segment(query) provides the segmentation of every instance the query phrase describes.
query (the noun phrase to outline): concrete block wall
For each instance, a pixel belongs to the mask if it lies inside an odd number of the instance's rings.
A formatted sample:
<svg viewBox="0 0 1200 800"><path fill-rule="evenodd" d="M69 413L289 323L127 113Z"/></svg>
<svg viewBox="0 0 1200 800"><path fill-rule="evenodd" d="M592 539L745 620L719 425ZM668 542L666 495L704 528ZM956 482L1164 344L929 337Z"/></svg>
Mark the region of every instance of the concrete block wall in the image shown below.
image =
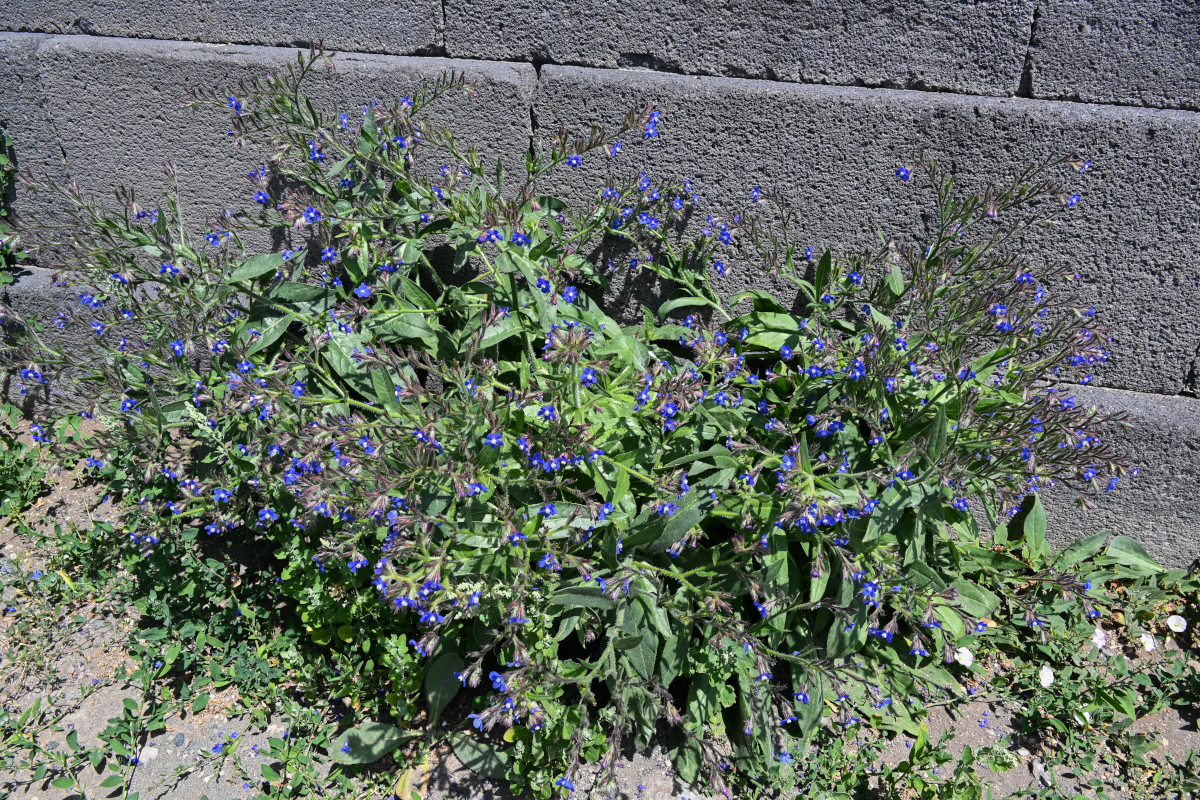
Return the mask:
<svg viewBox="0 0 1200 800"><path fill-rule="evenodd" d="M1059 542L1106 527L1138 537L1157 555L1180 566L1200 556L1200 190L1200 7L1190 0L1120 3L1109 0L988 0L901 2L879 7L847 0L667 0L642 9L612 0L535 3L518 0L386 0L367 11L342 0L248 6L229 2L10 0L0 23L0 119L15 140L18 163L60 177L69 176L102 198L119 182L134 181L145 196L165 187L160 161L176 159L190 219L197 222L225 207L247 207L245 172L267 154L230 147L218 116L180 110L186 88L227 86L294 60L294 48L318 39L340 52L335 73L317 75L309 89L322 101L347 108L409 92L418 81L455 68L477 81L477 98L440 111L459 136L518 169L531 140L547 138L560 125L613 124L631 104L652 102L663 111L662 138L640 153L657 176L691 177L715 207L742 202L751 185L776 186L792 201L807 237L849 249L873 244L878 229L897 239L922 232L931 201L918 188L896 181L893 170L923 148L974 184L1005 179L1037 158L1076 151L1095 165L1075 182L1084 198L1063 230L1033 233L1024 244L1034 261L1073 262L1084 277L1083 290L1115 337L1113 360L1079 398L1134 412L1140 427L1119 437L1142 474L1110 496L1101 511L1080 514L1060 494L1048 497ZM561 193L580 198L605 182L613 165L596 158L561 178ZM47 311L57 303L36 271L7 292L14 307ZM732 291L745 285L742 272L723 287Z"/></svg>

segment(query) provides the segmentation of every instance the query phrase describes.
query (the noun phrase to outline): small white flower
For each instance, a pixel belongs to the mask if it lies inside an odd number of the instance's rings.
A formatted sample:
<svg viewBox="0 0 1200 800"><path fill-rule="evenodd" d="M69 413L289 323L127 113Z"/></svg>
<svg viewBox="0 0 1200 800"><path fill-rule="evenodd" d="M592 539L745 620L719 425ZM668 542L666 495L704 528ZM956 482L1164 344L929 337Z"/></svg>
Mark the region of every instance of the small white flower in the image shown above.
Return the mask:
<svg viewBox="0 0 1200 800"><path fill-rule="evenodd" d="M966 647L960 647L955 651L953 658L961 665L968 668L972 666L974 658L972 652Z"/></svg>
<svg viewBox="0 0 1200 800"><path fill-rule="evenodd" d="M1042 687L1048 687L1053 684L1055 675L1053 669L1047 665L1041 668L1039 675L1039 681Z"/></svg>
<svg viewBox="0 0 1200 800"><path fill-rule="evenodd" d="M1146 652L1153 652L1156 647L1155 639L1150 633L1142 633L1140 637L1141 641L1142 647Z"/></svg>
<svg viewBox="0 0 1200 800"><path fill-rule="evenodd" d="M1098 649L1103 649L1106 645L1106 633L1102 628L1096 627L1091 638L1092 644Z"/></svg>
<svg viewBox="0 0 1200 800"><path fill-rule="evenodd" d="M1166 623L1170 630L1176 633L1183 633L1187 628L1187 621L1182 617L1178 615L1172 615L1167 618Z"/></svg>

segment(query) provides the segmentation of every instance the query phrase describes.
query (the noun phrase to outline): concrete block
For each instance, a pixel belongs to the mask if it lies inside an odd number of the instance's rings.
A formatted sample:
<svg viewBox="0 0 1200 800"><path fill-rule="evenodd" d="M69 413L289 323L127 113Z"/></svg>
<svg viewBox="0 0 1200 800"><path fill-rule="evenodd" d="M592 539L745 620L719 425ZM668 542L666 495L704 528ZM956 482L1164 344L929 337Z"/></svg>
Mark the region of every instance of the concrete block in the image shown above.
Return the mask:
<svg viewBox="0 0 1200 800"><path fill-rule="evenodd" d="M160 166L167 158L176 160L185 218L195 230L203 232L202 222L225 208L244 211L254 208L247 173L271 155L260 143L237 149L227 139L227 111L209 107L194 113L181 108L188 88L226 87L234 94L239 80L256 78L295 59L295 51L288 49L214 45L73 36L47 38L37 53L41 79L65 152L70 174L85 190L111 202L113 187L124 182L138 186L138 198L152 199L170 185ZM464 71L476 84L475 98L447 97L428 109L434 125L453 127L461 144L477 142L486 158L501 156L510 164L523 163L530 136L529 108L536 80L533 66L355 54L335 57L335 71L317 68L306 87L316 103L328 111L345 110L357 116L371 99L387 100L410 93L448 70ZM436 166L448 157L429 146L417 162Z"/></svg>
<svg viewBox="0 0 1200 800"><path fill-rule="evenodd" d="M65 176L66 164L49 112L47 102L38 79L37 50L47 37L35 34L13 33L0 33L0 102L0 128L6 130L12 142L10 154L19 170L29 169L35 172L61 179ZM5 200L10 201L14 199L11 194Z"/></svg>
<svg viewBox="0 0 1200 800"><path fill-rule="evenodd" d="M1080 386L1071 390L1081 404L1130 412L1135 428L1113 430L1108 442L1128 454L1130 465L1141 467L1139 475L1123 480L1112 493L1101 496L1095 510L1080 510L1075 502L1076 494L1055 486L1042 496L1047 508L1049 536L1057 547L1104 529L1136 538L1160 561L1171 566L1187 566L1200 556L1200 510L1198 504L1200 481L1200 400Z"/></svg>
<svg viewBox="0 0 1200 800"><path fill-rule="evenodd" d="M876 4L815 0L799 3L788 0L673 0L633 7L618 0L580 0L571 3L507 2L498 4L477 0L445 0L445 47L449 56L544 62L596 67L644 67L676 73L764 78L795 82L921 89L1005 96L1018 91L1033 18L1034 0Z"/></svg>
<svg viewBox="0 0 1200 800"><path fill-rule="evenodd" d="M381 0L366 6L342 0L312 0L308 2L245 3L227 0L193 3L170 0L98 0L84 4L67 0L7 0L2 25L11 30L191 41L307 47L321 37L331 49L410 55L439 54L442 40L442 10L440 0Z"/></svg>
<svg viewBox="0 0 1200 800"><path fill-rule="evenodd" d="M1191 0L1159 0L1131 3L1114 0L1046 0L1040 4L1031 56L1032 93L1034 97L1200 110L1200 6Z"/></svg>
<svg viewBox="0 0 1200 800"><path fill-rule="evenodd" d="M877 246L877 230L899 241L921 241L936 222L932 192L918 180L900 182L894 171L921 149L954 169L965 189L1010 179L1028 165L1055 155L1080 153L1094 162L1085 176L1065 168L1062 177L1084 195L1060 229L1045 226L1026 235L1019 249L1033 265L1068 262L1084 276L1078 290L1115 336L1112 362L1097 373L1097 385L1169 394L1183 391L1200 339L1200 320L1193 311L1200 303L1200 187L1190 166L1200 160L1200 114L1065 103L672 75L632 71L545 66L534 108L540 138L564 123L581 132L589 122L614 126L626 108L651 102L661 108L660 136L645 147L629 147L615 163L594 154L577 170L565 170L546 183L578 201L593 197L618 174L648 168L656 180L689 177L695 182L711 212L744 208L751 186L777 187L795 211L799 241L856 251ZM763 279L749 265L737 265L720 289L731 293Z"/></svg>

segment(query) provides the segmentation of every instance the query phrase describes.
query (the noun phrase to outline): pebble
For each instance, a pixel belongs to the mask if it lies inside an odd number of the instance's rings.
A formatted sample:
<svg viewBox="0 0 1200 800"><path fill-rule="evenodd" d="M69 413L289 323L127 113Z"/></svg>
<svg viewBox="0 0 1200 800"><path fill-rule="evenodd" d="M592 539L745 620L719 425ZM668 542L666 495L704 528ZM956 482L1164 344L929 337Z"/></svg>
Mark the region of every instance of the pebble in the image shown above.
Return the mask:
<svg viewBox="0 0 1200 800"><path fill-rule="evenodd" d="M173 745L176 747L184 747L186 740L185 735L181 732L177 733L173 740Z"/></svg>

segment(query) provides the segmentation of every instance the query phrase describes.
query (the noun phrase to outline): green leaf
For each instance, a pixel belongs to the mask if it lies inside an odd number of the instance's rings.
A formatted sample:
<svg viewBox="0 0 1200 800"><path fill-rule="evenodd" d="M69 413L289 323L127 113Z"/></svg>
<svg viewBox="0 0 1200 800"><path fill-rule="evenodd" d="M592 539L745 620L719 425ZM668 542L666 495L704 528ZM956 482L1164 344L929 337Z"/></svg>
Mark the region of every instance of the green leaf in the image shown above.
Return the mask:
<svg viewBox="0 0 1200 800"><path fill-rule="evenodd" d="M686 736L681 744L672 752L671 764L679 775L686 783L695 785L699 776L702 758L701 738L697 736Z"/></svg>
<svg viewBox="0 0 1200 800"><path fill-rule="evenodd" d="M925 498L927 490L924 486L918 483L904 485L899 489L893 488L886 490L880 499L880 505L871 515L863 538L863 542L869 542L882 536L894 533L908 508L916 506Z"/></svg>
<svg viewBox="0 0 1200 800"><path fill-rule="evenodd" d="M269 782L273 782L281 780L281 776L274 768L267 764L263 764L261 767L261 772L263 779Z"/></svg>
<svg viewBox="0 0 1200 800"><path fill-rule="evenodd" d="M686 295L674 298L662 304L658 311L658 319L661 321L672 311L678 308L700 306L708 307L712 305L711 301L704 298L691 295Z"/></svg>
<svg viewBox="0 0 1200 800"><path fill-rule="evenodd" d="M639 637L637 643L629 649L623 652L622 657L641 678L648 681L654 676L658 646L658 637L649 626L652 615L647 599L639 595L630 603L623 622L622 629L627 635Z"/></svg>
<svg viewBox="0 0 1200 800"><path fill-rule="evenodd" d="M201 691L194 699L191 705L192 713L197 713L203 710L208 704L210 697L209 693L206 691Z"/></svg>
<svg viewBox="0 0 1200 800"><path fill-rule="evenodd" d="M1035 561L1048 554L1049 550L1046 540L1047 518L1039 496L1035 495L1033 505L1025 519L1024 528L1024 538L1029 551L1031 561Z"/></svg>
<svg viewBox="0 0 1200 800"><path fill-rule="evenodd" d="M994 610L999 606L1000 600L996 595L984 588L963 578L958 578L952 583L958 595L958 602L961 608L970 616L977 618L989 617Z"/></svg>
<svg viewBox="0 0 1200 800"><path fill-rule="evenodd" d="M398 727L384 723L369 721L356 728L349 728L338 736L331 746L330 758L335 762L343 764L366 764L375 762L395 751L408 736ZM342 749L348 745L348 753Z"/></svg>
<svg viewBox="0 0 1200 800"><path fill-rule="evenodd" d="M824 293L829 283L830 279L832 263L832 252L826 248L822 254L818 262L815 274L814 288L815 294L819 297Z"/></svg>
<svg viewBox="0 0 1200 800"><path fill-rule="evenodd" d="M401 276L400 281L403 291L404 296L417 307L425 309L433 309L435 305L433 298L413 280L406 276ZM419 257L419 249L416 256Z"/></svg>
<svg viewBox="0 0 1200 800"><path fill-rule="evenodd" d="M332 293L328 288L295 282L287 281L273 286L266 296L273 300L298 303L313 303L319 300L332 297Z"/></svg>
<svg viewBox="0 0 1200 800"><path fill-rule="evenodd" d="M750 289L734 295L729 302L729 307L734 309L742 300L751 299L755 311L768 311L786 313L786 308L771 293L758 289Z"/></svg>
<svg viewBox="0 0 1200 800"><path fill-rule="evenodd" d="M518 313L506 318L502 318L490 324L484 332L479 345L481 349L485 349L501 342L520 332L523 328L523 322Z"/></svg>
<svg viewBox="0 0 1200 800"><path fill-rule="evenodd" d="M363 327L372 337L385 342L409 339L420 340L433 349L437 344L437 335L420 312L402 312L390 311L370 315L364 323Z"/></svg>
<svg viewBox="0 0 1200 800"><path fill-rule="evenodd" d="M62 775L50 781L51 786L58 789L68 789L74 787L74 779L68 775Z"/></svg>
<svg viewBox="0 0 1200 800"><path fill-rule="evenodd" d="M689 635L690 631L685 631L683 636L672 634L664 636L658 662L658 674L663 686L668 686L682 673L688 662L688 657L690 640Z"/></svg>
<svg viewBox="0 0 1200 800"><path fill-rule="evenodd" d="M1160 572L1164 570L1137 541L1127 536L1116 536L1108 546L1103 561L1107 564L1112 565L1120 575L1130 577L1146 577Z"/></svg>
<svg viewBox="0 0 1200 800"><path fill-rule="evenodd" d="M505 779L508 766L508 754L502 751L494 745L477 741L466 732L457 732L450 739L450 744L456 756L462 764L472 771L494 781L501 781Z"/></svg>
<svg viewBox="0 0 1200 800"><path fill-rule="evenodd" d="M461 672L465 665L463 661L456 653L446 652L433 661L426 673L424 684L426 698L430 716L430 725L436 724L447 704L455 697L462 685L460 679L454 676L454 672Z"/></svg>
<svg viewBox="0 0 1200 800"><path fill-rule="evenodd" d="M577 586L560 589L549 598L549 603L570 608L580 608L585 607L610 609L615 607L615 603L605 595L598 587Z"/></svg>
<svg viewBox="0 0 1200 800"><path fill-rule="evenodd" d="M802 733L801 749L808 742L820 727L824 711L825 679L821 673L814 670L807 674L807 681L803 683L797 680L793 681L794 691L805 691L808 696L809 703L796 702L797 723Z"/></svg>
<svg viewBox="0 0 1200 800"><path fill-rule="evenodd" d="M370 375L375 396L377 401L386 408L394 409L399 408L396 397L396 388L386 370L380 369L371 370Z"/></svg>
<svg viewBox="0 0 1200 800"><path fill-rule="evenodd" d="M939 464L947 443L947 419L944 406L938 404L936 416L933 423L927 448L927 456L932 470Z"/></svg>
<svg viewBox="0 0 1200 800"><path fill-rule="evenodd" d="M230 284L253 279L278 270L285 263L281 253L255 255L246 260L225 279L225 284ZM305 251L299 251L292 258L299 257Z"/></svg>
<svg viewBox="0 0 1200 800"><path fill-rule="evenodd" d="M658 660L659 638L653 633L647 632L642 634L641 639L635 647L622 653L622 657L644 681L654 677L654 663Z"/></svg>
<svg viewBox="0 0 1200 800"><path fill-rule="evenodd" d="M613 643L613 649L619 652L630 650L638 646L644 641L644 634L634 634L636 635L621 636L616 638Z"/></svg>
<svg viewBox="0 0 1200 800"><path fill-rule="evenodd" d="M275 319L267 325L265 329L261 331L260 337L247 348L247 354L252 355L275 343L288 329L295 318L290 316L283 316Z"/></svg>
<svg viewBox="0 0 1200 800"><path fill-rule="evenodd" d="M1028 569L1028 565L1006 553L998 552L971 545L962 545L962 550L973 560L982 566L996 572L1018 574L1024 573Z"/></svg>
<svg viewBox="0 0 1200 800"><path fill-rule="evenodd" d="M1091 558L1101 550L1110 533L1109 529L1075 542L1063 550L1058 554L1056 562L1060 569L1068 566L1072 566Z"/></svg>
<svg viewBox="0 0 1200 800"><path fill-rule="evenodd" d="M888 288L894 296L898 297L903 294L905 285L904 277L898 262L893 261L886 266L885 280Z"/></svg>

